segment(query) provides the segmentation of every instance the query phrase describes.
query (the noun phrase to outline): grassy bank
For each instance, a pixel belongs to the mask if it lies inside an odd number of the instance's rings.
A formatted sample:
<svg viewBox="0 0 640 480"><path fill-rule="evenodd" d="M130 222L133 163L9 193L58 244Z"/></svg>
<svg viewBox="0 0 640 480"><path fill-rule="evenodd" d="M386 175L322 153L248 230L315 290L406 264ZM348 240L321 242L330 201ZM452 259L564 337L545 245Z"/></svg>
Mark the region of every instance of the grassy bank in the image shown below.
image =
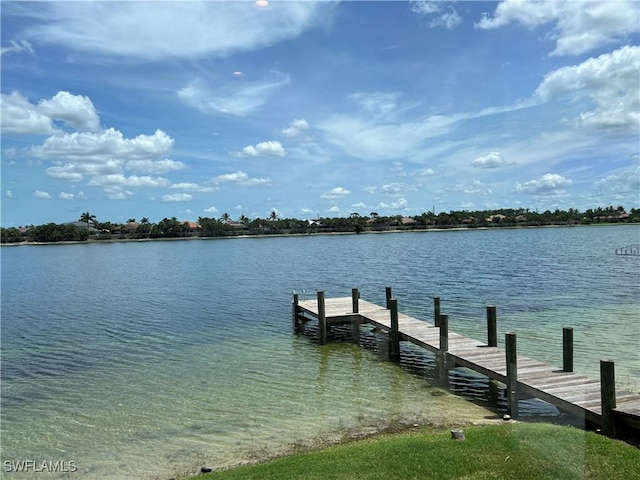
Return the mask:
<svg viewBox="0 0 640 480"><path fill-rule="evenodd" d="M464 429L466 440L452 440L450 430L436 429L417 429L400 434L386 435L331 447L320 451L301 453L250 466L245 466L196 476L196 480L220 480L241 479L245 480L320 479L358 479L464 479L469 480L492 479L547 479L551 480L570 479L640 479L640 448L575 428L543 424L512 423L499 425L468 427Z"/></svg>

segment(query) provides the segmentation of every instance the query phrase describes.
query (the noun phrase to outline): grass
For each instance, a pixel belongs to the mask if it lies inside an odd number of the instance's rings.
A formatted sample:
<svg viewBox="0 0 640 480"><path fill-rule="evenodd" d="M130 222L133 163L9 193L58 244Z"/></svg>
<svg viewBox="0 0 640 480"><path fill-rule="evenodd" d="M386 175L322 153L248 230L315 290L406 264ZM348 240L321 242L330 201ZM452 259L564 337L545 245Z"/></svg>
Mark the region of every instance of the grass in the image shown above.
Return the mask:
<svg viewBox="0 0 640 480"><path fill-rule="evenodd" d="M238 467L197 476L193 480L269 480L298 479L339 480L446 479L469 480L510 479L526 480L601 479L611 480L615 479L640 480L640 448L576 428L539 423L510 423L498 425L468 427L464 429L466 441L452 440L450 430L436 429L415 429L410 432L374 437L346 444L337 445L318 451L294 454L254 465Z"/></svg>

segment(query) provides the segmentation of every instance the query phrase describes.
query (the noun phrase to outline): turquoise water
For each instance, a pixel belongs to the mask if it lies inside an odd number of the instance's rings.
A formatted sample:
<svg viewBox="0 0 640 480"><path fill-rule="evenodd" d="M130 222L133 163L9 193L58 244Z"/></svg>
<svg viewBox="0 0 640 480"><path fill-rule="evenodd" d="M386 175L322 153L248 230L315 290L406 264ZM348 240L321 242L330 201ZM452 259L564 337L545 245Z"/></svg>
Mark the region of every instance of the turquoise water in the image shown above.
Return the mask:
<svg viewBox="0 0 640 480"><path fill-rule="evenodd" d="M463 400L431 395L426 377L410 365L413 352L408 348L402 368L381 360L372 337L370 349L338 341L321 346L310 336L291 333L291 290L313 295L320 288L329 296L349 296L352 287L360 287L362 298L383 304L385 286L392 286L402 312L431 320L433 296L440 296L452 330L479 339L485 339L485 304L497 304L500 341L506 331L517 331L519 353L560 366L562 326L574 327L576 371L597 377L600 357L615 359L618 382L638 390L640 374L640 258L615 256L615 248L639 242L639 226L456 231L385 234L34 246L2 248L2 461L75 461L77 473L41 474L38 478L165 478L208 464L223 465L245 461L264 452L353 428L369 428L390 419L436 422L487 413ZM2 470L5 478L30 478L10 473Z"/></svg>

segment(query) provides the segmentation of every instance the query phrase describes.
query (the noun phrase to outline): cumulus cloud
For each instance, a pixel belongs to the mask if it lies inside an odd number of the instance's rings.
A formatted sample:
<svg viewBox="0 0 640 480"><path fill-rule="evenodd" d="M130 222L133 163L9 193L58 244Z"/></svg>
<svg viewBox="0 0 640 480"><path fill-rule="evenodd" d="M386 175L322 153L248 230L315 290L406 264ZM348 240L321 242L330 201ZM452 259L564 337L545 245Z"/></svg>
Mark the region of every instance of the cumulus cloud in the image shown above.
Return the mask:
<svg viewBox="0 0 640 480"><path fill-rule="evenodd" d="M213 186L206 187L195 183L185 182L176 183L169 186L170 189L178 189L186 191L201 192L209 192L217 190Z"/></svg>
<svg viewBox="0 0 640 480"><path fill-rule="evenodd" d="M551 23L554 27L550 38L557 43L550 55L577 55L589 52L599 47L619 41L640 30L640 11L635 0L603 1L581 0L543 0L534 2L517 0L506 0L498 4L493 15L486 15L474 26L481 29L490 29L499 28L513 23L517 23L531 29Z"/></svg>
<svg viewBox="0 0 640 480"><path fill-rule="evenodd" d="M444 27L448 29L452 29L459 25L462 21L460 16L452 5L442 1L412 0L410 2L412 12L431 18L428 24L430 28L439 27Z"/></svg>
<svg viewBox="0 0 640 480"><path fill-rule="evenodd" d="M405 197L401 197L391 203L380 202L378 206L379 209L397 210L402 210L407 209L408 203Z"/></svg>
<svg viewBox="0 0 640 480"><path fill-rule="evenodd" d="M66 200L73 200L75 197L73 193L61 192L58 197L59 199Z"/></svg>
<svg viewBox="0 0 640 480"><path fill-rule="evenodd" d="M509 165L512 165L516 162L510 162L504 159L503 155L499 152L491 152L487 154L476 158L472 162L472 166L480 168L496 168Z"/></svg>
<svg viewBox="0 0 640 480"><path fill-rule="evenodd" d="M151 8L144 2L44 2L32 14L37 24L22 32L25 38L34 42L60 45L73 50L96 54L121 56L146 60L157 60L167 58L195 58L209 56L227 57L234 53L269 46L284 40L294 38L311 28L324 23L334 8L329 2L280 2L272 4L269 9L255 9L253 2L223 2L193 1L188 3L176 2L159 2Z"/></svg>
<svg viewBox="0 0 640 480"><path fill-rule="evenodd" d="M309 129L309 125L305 119L294 119L289 125L281 131L282 135L289 138L294 138L299 136Z"/></svg>
<svg viewBox="0 0 640 480"><path fill-rule="evenodd" d="M251 186L268 184L270 182L269 178L252 178L246 173L242 171L238 171L233 173L220 175L212 178L209 182L216 183L234 183L241 186Z"/></svg>
<svg viewBox="0 0 640 480"><path fill-rule="evenodd" d="M640 73L640 46L626 46L612 52L589 59L578 65L564 67L547 74L533 95L543 101L551 101L564 97L572 99L587 98L596 108L582 113L578 122L584 125L597 128L628 128L637 131L640 121L640 97L638 93L638 80Z"/></svg>
<svg viewBox="0 0 640 480"><path fill-rule="evenodd" d="M81 95L74 95L65 91L60 91L53 98L41 100L37 105L32 104L29 100L18 92L1 95L2 112L1 119L1 128L3 133L26 134L40 135L54 133L57 129L53 122L59 120L77 130L84 130L97 131L100 127L100 121L96 110L89 98Z"/></svg>
<svg viewBox="0 0 640 480"><path fill-rule="evenodd" d="M640 192L640 166L637 167L619 170L614 172L607 176L595 182L594 187L599 194L630 194L634 195L628 200L633 201L637 201L638 196L638 192Z"/></svg>
<svg viewBox="0 0 640 480"><path fill-rule="evenodd" d="M405 192L411 188L402 183L398 183L394 182L395 183L386 184L381 187L381 191L387 195L396 196L401 195Z"/></svg>
<svg viewBox="0 0 640 480"><path fill-rule="evenodd" d="M269 76L258 81L241 83L218 80L218 84L208 82L201 78L195 80L177 92L178 97L188 105L205 113L222 113L240 116L246 115L263 105L276 90L289 83L289 76L283 72L272 71Z"/></svg>
<svg viewBox="0 0 640 480"><path fill-rule="evenodd" d="M162 174L181 169L188 168L185 164L181 162L168 159L158 160L140 159L138 160L134 160L128 161L125 165L126 170L149 174Z"/></svg>
<svg viewBox="0 0 640 480"><path fill-rule="evenodd" d="M184 202L192 200L192 195L185 193L175 193L177 194L163 195L162 197L162 201L165 202Z"/></svg>
<svg viewBox="0 0 640 480"><path fill-rule="evenodd" d="M57 119L63 121L77 130L83 130L96 131L100 129L100 120L93 104L87 96L75 95L65 91L59 91L55 96L47 100L41 100L38 105L40 112L53 119Z"/></svg>
<svg viewBox="0 0 640 480"><path fill-rule="evenodd" d="M51 197L52 196L48 193L44 191L36 190L35 192L34 190L33 196L40 199L50 199Z"/></svg>
<svg viewBox="0 0 640 480"><path fill-rule="evenodd" d="M16 91L10 94L0 94L0 101L1 110L0 119L0 126L2 133L44 135L50 134L54 131L51 118L40 112L38 108L29 102L29 100Z"/></svg>
<svg viewBox="0 0 640 480"><path fill-rule="evenodd" d="M209 213L214 213L218 212L218 209L214 206L212 206L208 208L203 210L204 212Z"/></svg>
<svg viewBox="0 0 640 480"><path fill-rule="evenodd" d="M422 169L415 172L415 176L416 175L420 177L434 176L435 175L435 171L433 169L429 168L424 168L426 169Z"/></svg>
<svg viewBox="0 0 640 480"><path fill-rule="evenodd" d="M270 156L284 157L286 153L284 148L279 141L267 141L259 143L254 146L250 145L245 147L239 152L234 152L233 155L237 157L247 157Z"/></svg>
<svg viewBox="0 0 640 480"><path fill-rule="evenodd" d="M351 193L350 191L342 187L336 187L331 190L322 194L321 198L330 200L334 200L340 198L341 198Z"/></svg>
<svg viewBox="0 0 640 480"><path fill-rule="evenodd" d="M540 178L528 181L522 184L518 182L516 185L516 192L532 195L558 195L564 193L564 188L572 185L572 181L558 174L553 174L547 173Z"/></svg>

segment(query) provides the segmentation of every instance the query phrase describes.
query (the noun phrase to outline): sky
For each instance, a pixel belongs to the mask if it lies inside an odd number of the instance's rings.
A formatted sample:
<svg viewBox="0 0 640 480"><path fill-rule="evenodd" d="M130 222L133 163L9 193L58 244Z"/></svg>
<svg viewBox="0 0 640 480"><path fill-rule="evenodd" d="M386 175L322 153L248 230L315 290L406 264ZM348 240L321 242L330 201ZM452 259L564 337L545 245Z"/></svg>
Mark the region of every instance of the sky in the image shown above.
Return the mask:
<svg viewBox="0 0 640 480"><path fill-rule="evenodd" d="M88 211L100 222L124 223L132 218L196 220L200 217L267 218L273 210L281 218L341 217L352 214L415 215L430 211L513 209L547 210L620 206L640 208L640 4L637 0L585 1L580 0L500 1L239 1L17 2L1 1L1 223L3 227L72 222Z"/></svg>

